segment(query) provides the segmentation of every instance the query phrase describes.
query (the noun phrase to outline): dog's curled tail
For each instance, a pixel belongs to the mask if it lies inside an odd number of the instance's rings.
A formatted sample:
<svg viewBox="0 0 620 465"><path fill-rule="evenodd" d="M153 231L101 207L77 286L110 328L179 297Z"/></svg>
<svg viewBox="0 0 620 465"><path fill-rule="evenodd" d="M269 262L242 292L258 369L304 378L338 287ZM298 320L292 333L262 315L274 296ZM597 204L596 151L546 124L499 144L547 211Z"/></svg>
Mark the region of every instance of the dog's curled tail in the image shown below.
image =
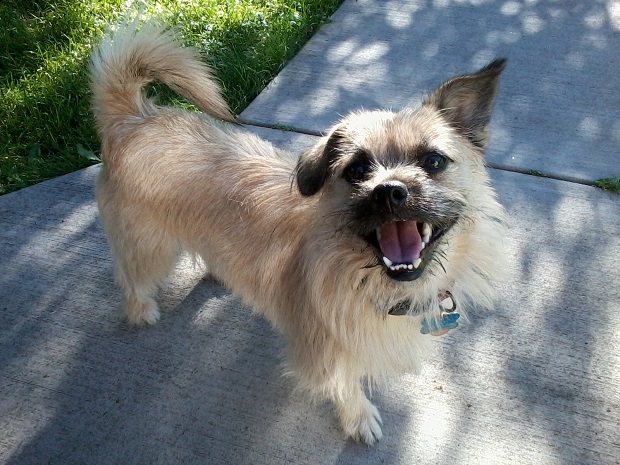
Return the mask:
<svg viewBox="0 0 620 465"><path fill-rule="evenodd" d="M220 87L213 78L209 67L200 60L198 52L194 48L184 47L175 39L170 31L152 22L142 24L137 20L122 23L115 32L107 34L92 56L89 70L93 97L93 111L99 128L104 134L109 125L113 125L130 116L147 116L153 107L144 94L143 87L150 82L157 81L163 83L204 112L218 119L233 122L234 118L222 95Z"/></svg>

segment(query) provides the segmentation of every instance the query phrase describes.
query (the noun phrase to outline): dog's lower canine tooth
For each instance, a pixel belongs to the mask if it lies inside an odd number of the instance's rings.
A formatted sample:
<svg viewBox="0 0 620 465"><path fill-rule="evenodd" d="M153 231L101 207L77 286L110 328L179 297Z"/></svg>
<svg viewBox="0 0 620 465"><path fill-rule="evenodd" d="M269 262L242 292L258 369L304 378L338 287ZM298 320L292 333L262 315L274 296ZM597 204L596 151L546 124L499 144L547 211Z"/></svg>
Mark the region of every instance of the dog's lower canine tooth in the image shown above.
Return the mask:
<svg viewBox="0 0 620 465"><path fill-rule="evenodd" d="M419 267L422 261L422 260L423 259L419 258L417 259L413 262L413 266L416 270Z"/></svg>
<svg viewBox="0 0 620 465"><path fill-rule="evenodd" d="M393 262L386 257L384 256L382 257L383 261L387 267L391 267L393 264Z"/></svg>

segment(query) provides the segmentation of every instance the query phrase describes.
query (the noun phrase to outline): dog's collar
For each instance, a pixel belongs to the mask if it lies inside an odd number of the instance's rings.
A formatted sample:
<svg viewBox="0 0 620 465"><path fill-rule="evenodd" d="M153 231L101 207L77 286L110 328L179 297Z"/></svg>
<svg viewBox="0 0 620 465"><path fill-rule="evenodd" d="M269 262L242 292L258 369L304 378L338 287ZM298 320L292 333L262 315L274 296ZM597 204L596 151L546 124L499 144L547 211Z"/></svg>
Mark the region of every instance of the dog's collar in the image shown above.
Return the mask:
<svg viewBox="0 0 620 465"><path fill-rule="evenodd" d="M446 290L438 294L439 306L439 315L432 317L424 317L421 322L421 333L436 336L445 335L448 331L457 327L460 314L456 311L457 307L456 301L450 291ZM389 315L400 316L409 314L410 306L410 301L403 301L392 307L388 312Z"/></svg>

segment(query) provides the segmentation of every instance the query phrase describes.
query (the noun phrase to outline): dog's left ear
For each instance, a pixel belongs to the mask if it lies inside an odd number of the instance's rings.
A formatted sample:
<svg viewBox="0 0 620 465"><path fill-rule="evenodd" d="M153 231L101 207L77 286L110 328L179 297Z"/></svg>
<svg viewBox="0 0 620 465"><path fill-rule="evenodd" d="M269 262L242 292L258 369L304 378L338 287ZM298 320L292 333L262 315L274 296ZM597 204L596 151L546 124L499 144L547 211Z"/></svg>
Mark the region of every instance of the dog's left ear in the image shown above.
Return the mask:
<svg viewBox="0 0 620 465"><path fill-rule="evenodd" d="M336 158L342 153L342 149L341 145L344 138L344 128L340 127L335 127L327 138L324 138L319 142L301 155L296 167L295 172L297 184L300 192L303 196L311 196L317 193L323 186L329 173L329 169Z"/></svg>
<svg viewBox="0 0 620 465"><path fill-rule="evenodd" d="M474 144L483 149L487 143L487 129L499 83L499 76L506 65L506 59L497 59L474 74L455 77L442 85L429 97L424 102L436 107L451 124Z"/></svg>

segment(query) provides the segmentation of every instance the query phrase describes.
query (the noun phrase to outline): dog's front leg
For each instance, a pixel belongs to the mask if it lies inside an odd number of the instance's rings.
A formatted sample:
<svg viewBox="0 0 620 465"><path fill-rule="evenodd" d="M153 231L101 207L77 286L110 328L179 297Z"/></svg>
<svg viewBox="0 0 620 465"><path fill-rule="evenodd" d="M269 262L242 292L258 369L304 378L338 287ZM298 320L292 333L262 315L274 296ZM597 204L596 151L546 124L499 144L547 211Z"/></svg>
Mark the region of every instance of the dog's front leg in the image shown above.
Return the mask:
<svg viewBox="0 0 620 465"><path fill-rule="evenodd" d="M348 389L334 399L341 424L347 436L355 440L366 444L370 446L382 438L382 433L381 426L382 422L381 417L377 409L369 400L366 396L360 382L354 388L348 387Z"/></svg>

